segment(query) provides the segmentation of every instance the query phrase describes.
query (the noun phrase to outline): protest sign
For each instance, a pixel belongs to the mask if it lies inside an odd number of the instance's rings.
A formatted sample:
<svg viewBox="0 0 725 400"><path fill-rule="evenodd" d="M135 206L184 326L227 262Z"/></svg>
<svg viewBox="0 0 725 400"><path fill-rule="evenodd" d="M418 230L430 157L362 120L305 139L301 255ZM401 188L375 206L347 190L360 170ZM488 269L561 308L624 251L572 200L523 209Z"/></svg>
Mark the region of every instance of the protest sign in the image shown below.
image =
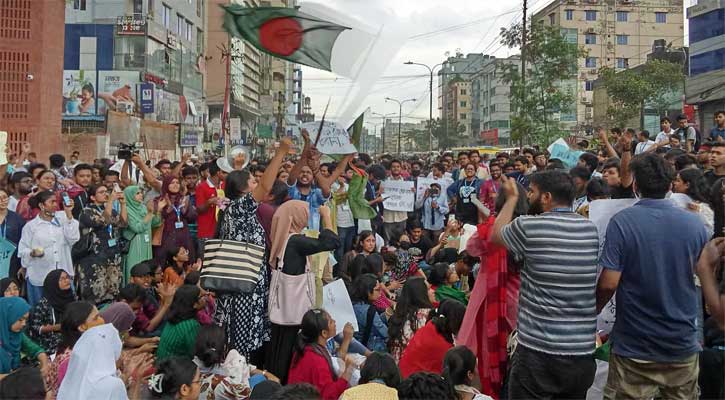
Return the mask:
<svg viewBox="0 0 725 400"><path fill-rule="evenodd" d="M550 159L557 159L561 160L564 165L568 168L572 168L576 166L580 155L584 153L581 151L575 151L570 149L569 146L565 140L561 138L559 138L549 146L547 150L551 153Z"/></svg>
<svg viewBox="0 0 725 400"><path fill-rule="evenodd" d="M413 190L414 182L400 180L400 181L389 180L382 183L383 191L384 209L392 211L403 211L410 212L414 210L415 194Z"/></svg>
<svg viewBox="0 0 725 400"><path fill-rule="evenodd" d="M325 121L319 141L317 136L320 126L320 122L313 122L302 124L302 129L306 129L313 144L317 141L317 149L324 154L349 154L356 153L357 149L351 142L350 136L346 128L334 122Z"/></svg>
<svg viewBox="0 0 725 400"><path fill-rule="evenodd" d="M594 223L597 228L599 237L600 247L604 244L608 224L612 217L620 211L631 206L639 200L631 198L632 199L615 199L597 200L590 202L589 209L590 220Z"/></svg>
<svg viewBox="0 0 725 400"><path fill-rule="evenodd" d="M439 179L434 178L430 177L418 177L417 182L416 193L417 199L422 199L424 195L426 190L430 188L430 184L437 183L441 186L441 192L446 193L447 188L453 183L453 179L448 177L443 177Z"/></svg>
<svg viewBox="0 0 725 400"><path fill-rule="evenodd" d="M346 323L351 323L353 327L354 331L359 331L357 320L349 295L343 280L339 279L328 284L323 287L323 309L329 313L332 318L336 321L337 329L336 334L341 334Z"/></svg>
<svg viewBox="0 0 725 400"><path fill-rule="evenodd" d="M5 131L0 131L0 165L8 163L6 150L7 146L7 141L8 133Z"/></svg>

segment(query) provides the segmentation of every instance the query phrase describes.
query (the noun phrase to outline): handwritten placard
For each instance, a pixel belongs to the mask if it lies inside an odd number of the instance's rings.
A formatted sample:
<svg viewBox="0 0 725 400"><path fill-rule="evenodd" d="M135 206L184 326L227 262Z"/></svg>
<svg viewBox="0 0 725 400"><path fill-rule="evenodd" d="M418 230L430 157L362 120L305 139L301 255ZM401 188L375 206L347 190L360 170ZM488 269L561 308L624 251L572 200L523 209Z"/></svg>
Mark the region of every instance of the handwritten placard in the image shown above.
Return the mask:
<svg viewBox="0 0 725 400"><path fill-rule="evenodd" d="M415 194L413 190L414 183L410 181L401 181L389 180L382 183L383 191L382 195L384 200L383 205L385 210L396 211L403 211L410 212L414 210Z"/></svg>
<svg viewBox="0 0 725 400"><path fill-rule="evenodd" d="M346 129L342 126L333 122L325 121L319 141L317 141L317 149L324 154L350 154L358 152L356 148L351 142L351 139ZM320 125L319 121L302 124L302 129L306 129L309 134L312 143L315 143Z"/></svg>
<svg viewBox="0 0 725 400"><path fill-rule="evenodd" d="M359 331L357 320L349 295L343 280L339 279L328 284L323 287L323 309L329 313L332 318L336 321L337 330L336 334L341 334L346 323L351 323L353 327L354 331Z"/></svg>
<svg viewBox="0 0 725 400"><path fill-rule="evenodd" d="M549 151L550 155L550 159L557 159L561 160L564 165L568 168L572 168L576 166L578 162L579 156L584 153L581 151L575 151L570 149L569 146L565 140L561 138L559 138L549 146L547 150Z"/></svg>
<svg viewBox="0 0 725 400"><path fill-rule="evenodd" d="M425 193L425 191L429 189L431 184L436 183L441 186L441 193L446 193L447 188L453 183L453 179L448 177L443 177L439 179L426 177L418 177L417 181L416 194L418 199L422 199Z"/></svg>

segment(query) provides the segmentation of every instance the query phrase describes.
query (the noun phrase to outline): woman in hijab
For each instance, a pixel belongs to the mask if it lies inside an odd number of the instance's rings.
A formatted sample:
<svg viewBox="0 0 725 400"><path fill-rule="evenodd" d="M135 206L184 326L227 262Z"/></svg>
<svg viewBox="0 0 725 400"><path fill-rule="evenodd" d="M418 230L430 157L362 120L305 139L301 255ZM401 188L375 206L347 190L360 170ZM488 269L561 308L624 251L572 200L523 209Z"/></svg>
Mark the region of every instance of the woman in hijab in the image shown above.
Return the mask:
<svg viewBox="0 0 725 400"><path fill-rule="evenodd" d="M76 300L71 287L71 280L68 274L63 270L52 270L45 278L43 288L43 298L32 308L28 322L30 337L34 339L37 343L50 352L55 353L62 339L61 328L61 324L66 306Z"/></svg>
<svg viewBox="0 0 725 400"><path fill-rule="evenodd" d="M131 374L126 374L119 377L116 366L116 362L121 355L122 345L118 332L112 324L105 324L88 329L74 345L67 372L60 386L57 397L58 400L125 400L129 398L124 380L130 378ZM148 366L148 360L143 360L134 365L127 365L126 371L145 370ZM137 391L141 379L134 379L135 387L129 390L129 392Z"/></svg>
<svg viewBox="0 0 725 400"><path fill-rule="evenodd" d="M168 250L173 247L183 247L190 250L190 260L196 261L196 247L193 242L189 228L189 224L195 222L197 218L197 211L187 195L182 194L181 180L174 176L167 176L163 182L161 195L154 200L154 211L160 214L161 224L155 233L153 239L154 251L154 259L158 265L164 265Z"/></svg>
<svg viewBox="0 0 725 400"><path fill-rule="evenodd" d="M23 331L27 323L30 309L30 305L23 299L19 297L4 297L0 299L0 374L7 374L20 367L21 352L31 358L38 360L42 371L46 372L50 365L48 357L44 350L25 335Z"/></svg>
<svg viewBox="0 0 725 400"><path fill-rule="evenodd" d="M123 232L123 237L130 242L128 253L124 256L124 284L128 284L131 280L130 273L132 267L139 263L153 258L151 242L152 229L161 225L161 219L158 213L153 211L155 207L153 202L149 202L147 207L143 203L143 192L139 186L132 185L124 189L124 196L126 200L128 223L126 228ZM159 208L165 207L165 200L159 202Z"/></svg>
<svg viewBox="0 0 725 400"><path fill-rule="evenodd" d="M115 302L102 310L100 314L104 321L113 325L118 331L122 339L126 336L131 329L136 317L132 308L126 302Z"/></svg>
<svg viewBox="0 0 725 400"><path fill-rule="evenodd" d="M304 273L309 262L308 256L321 252L334 250L341 245L339 237L332 231L333 227L329 208L325 205L319 207L322 230L318 238L311 238L304 235L301 231L308 225L309 211L309 203L298 200L291 200L281 205L276 212L272 220L271 235L272 243L269 260L272 268L281 269L284 274L293 275L300 275ZM271 355L268 359L267 368L271 373L280 378L282 384L286 383L288 371L292 360L294 344L301 326L283 326L272 323Z"/></svg>
<svg viewBox="0 0 725 400"><path fill-rule="evenodd" d="M11 278L2 278L0 281L0 297L15 297L20 295L20 286L17 281Z"/></svg>

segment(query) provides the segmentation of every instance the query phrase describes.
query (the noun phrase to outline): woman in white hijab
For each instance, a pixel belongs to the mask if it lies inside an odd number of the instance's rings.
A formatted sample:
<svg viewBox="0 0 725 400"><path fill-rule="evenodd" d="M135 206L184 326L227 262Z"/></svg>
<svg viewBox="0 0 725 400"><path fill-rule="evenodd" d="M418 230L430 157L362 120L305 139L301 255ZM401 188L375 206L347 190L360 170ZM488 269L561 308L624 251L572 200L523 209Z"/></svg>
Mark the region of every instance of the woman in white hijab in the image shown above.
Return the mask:
<svg viewBox="0 0 725 400"><path fill-rule="evenodd" d="M90 329L83 334L74 347L67 372L57 395L57 400L128 400L126 386L117 373L116 362L121 355L122 345L118 331L112 324L104 324Z"/></svg>

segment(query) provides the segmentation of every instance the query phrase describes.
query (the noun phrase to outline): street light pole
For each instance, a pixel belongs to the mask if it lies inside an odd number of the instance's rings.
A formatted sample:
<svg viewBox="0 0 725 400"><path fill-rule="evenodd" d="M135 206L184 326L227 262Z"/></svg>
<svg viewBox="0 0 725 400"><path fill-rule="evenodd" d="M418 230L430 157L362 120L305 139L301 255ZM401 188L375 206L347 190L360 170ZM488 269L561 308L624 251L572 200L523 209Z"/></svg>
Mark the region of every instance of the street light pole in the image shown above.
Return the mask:
<svg viewBox="0 0 725 400"><path fill-rule="evenodd" d="M402 105L407 102L414 102L417 100L415 99L408 99L401 101L393 98L387 97L385 98L386 102L390 101L398 103L399 107L399 115L398 138L397 153L401 155L401 135L402 115Z"/></svg>
<svg viewBox="0 0 725 400"><path fill-rule="evenodd" d="M432 152L432 147L433 139L432 128L433 90L433 77L434 69L439 66L442 66L442 64L437 64L432 67L425 64L412 62L413 61L408 61L403 64L410 65L419 65L425 67L429 70L430 74L429 89L429 125L428 129L429 137L429 152Z"/></svg>
<svg viewBox="0 0 725 400"><path fill-rule="evenodd" d="M394 114L396 113L383 114L372 112L372 115L374 115L378 116L382 118L382 126L383 124L382 133L382 149L381 154L385 154L385 145L386 125L386 121L387 117L396 115Z"/></svg>

